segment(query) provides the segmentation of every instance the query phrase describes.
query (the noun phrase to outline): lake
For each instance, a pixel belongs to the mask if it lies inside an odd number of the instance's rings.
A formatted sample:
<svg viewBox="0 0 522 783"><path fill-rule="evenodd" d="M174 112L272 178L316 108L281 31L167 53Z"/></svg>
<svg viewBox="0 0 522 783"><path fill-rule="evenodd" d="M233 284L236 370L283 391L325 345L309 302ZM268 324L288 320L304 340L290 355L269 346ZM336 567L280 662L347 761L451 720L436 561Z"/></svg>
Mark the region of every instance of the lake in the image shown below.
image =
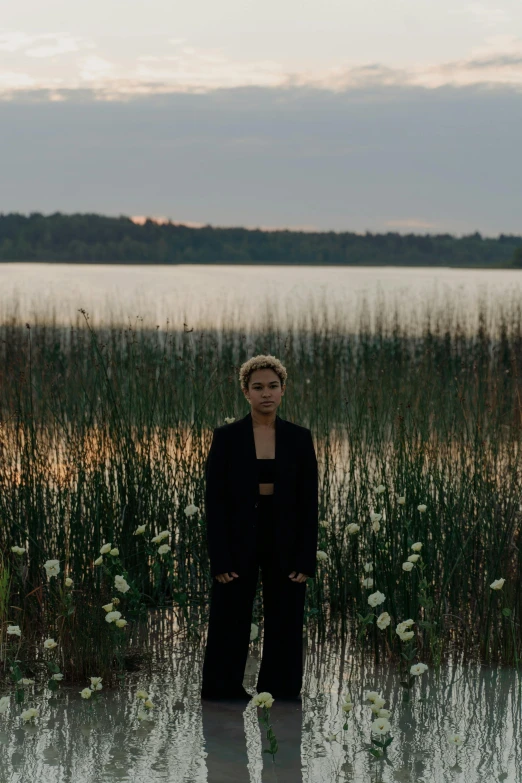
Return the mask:
<svg viewBox="0 0 522 783"><path fill-rule="evenodd" d="M0 323L12 313L21 321L49 320L66 325L84 320L77 310L81 307L89 312L91 326L113 323L127 325L143 318L143 324L164 326L169 318L169 328L183 329L184 322L191 328L231 328L237 325L254 328L267 323L267 302L274 315L274 323L282 328L296 319L312 327L313 316L326 303L329 313L341 318L347 331L357 330L361 315L367 312L373 323L386 302L394 303L404 324L411 323L412 332L423 322L427 312L449 314L461 322L466 331L476 330L479 302L484 302L494 323L500 309L521 302L522 270L481 270L415 267L360 267L197 265L162 266L31 263L2 263L0 267Z"/></svg>

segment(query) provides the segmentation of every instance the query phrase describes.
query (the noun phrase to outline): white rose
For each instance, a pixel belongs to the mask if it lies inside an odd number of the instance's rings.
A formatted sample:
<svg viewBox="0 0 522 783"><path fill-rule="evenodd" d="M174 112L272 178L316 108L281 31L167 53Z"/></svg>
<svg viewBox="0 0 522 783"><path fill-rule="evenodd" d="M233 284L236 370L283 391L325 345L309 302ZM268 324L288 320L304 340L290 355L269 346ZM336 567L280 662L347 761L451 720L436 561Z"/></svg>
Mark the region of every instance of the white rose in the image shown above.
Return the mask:
<svg viewBox="0 0 522 783"><path fill-rule="evenodd" d="M252 700L255 705L261 707L265 706L270 709L274 701L272 695L268 692L262 692L254 696Z"/></svg>
<svg viewBox="0 0 522 783"><path fill-rule="evenodd" d="M102 679L104 678L98 677L90 677L91 682L91 686L90 686L92 690L101 690L102 688Z"/></svg>
<svg viewBox="0 0 522 783"><path fill-rule="evenodd" d="M106 614L105 618L106 622L110 623L120 618L121 616L121 612L117 611L111 611Z"/></svg>
<svg viewBox="0 0 522 783"><path fill-rule="evenodd" d="M21 715L22 718L25 722L30 720L35 717L37 717L39 713L38 709L34 708L29 708L29 709L22 712Z"/></svg>
<svg viewBox="0 0 522 783"><path fill-rule="evenodd" d="M379 521L374 521L372 524L372 529L375 533L379 532L380 528L380 524Z"/></svg>
<svg viewBox="0 0 522 783"><path fill-rule="evenodd" d="M52 675L52 679L58 681L59 681L63 680L64 674L62 673L57 673Z"/></svg>
<svg viewBox="0 0 522 783"><path fill-rule="evenodd" d="M11 551L16 554L21 555L25 553L26 551L26 549L17 545L11 547Z"/></svg>
<svg viewBox="0 0 522 783"><path fill-rule="evenodd" d="M490 584L490 588L496 590L501 590L505 582L505 578L501 578L494 581L494 582Z"/></svg>
<svg viewBox="0 0 522 783"><path fill-rule="evenodd" d="M451 733L447 733L447 739L449 743L450 744L458 746L462 745L463 741L462 735L461 735L457 733L453 733L449 732Z"/></svg>
<svg viewBox="0 0 522 783"><path fill-rule="evenodd" d="M148 693L144 690L138 690L136 695L138 699L145 700L147 700L149 697Z"/></svg>
<svg viewBox="0 0 522 783"><path fill-rule="evenodd" d="M380 484L375 488L375 492L378 494L381 494L385 492L386 491L386 487L384 485Z"/></svg>
<svg viewBox="0 0 522 783"><path fill-rule="evenodd" d="M102 546L100 550L100 554L105 554L109 553L112 547L112 545L111 543L107 543L103 545Z"/></svg>
<svg viewBox="0 0 522 783"><path fill-rule="evenodd" d="M115 625L120 628L126 627L125 626L129 623L124 618L120 618L115 621Z"/></svg>
<svg viewBox="0 0 522 783"><path fill-rule="evenodd" d="M381 708L378 712L378 717L381 717L388 718L391 716L391 712L390 710Z"/></svg>
<svg viewBox="0 0 522 783"><path fill-rule="evenodd" d="M59 560L54 559L52 560L47 560L44 564L44 568L46 569L47 577L50 578L57 575L60 571Z"/></svg>
<svg viewBox="0 0 522 783"><path fill-rule="evenodd" d="M415 552L420 552L423 545L421 542L417 542L411 545L411 549Z"/></svg>
<svg viewBox="0 0 522 783"><path fill-rule="evenodd" d="M408 572L412 570L414 566L412 562L403 562L402 564L402 568L403 570Z"/></svg>
<svg viewBox="0 0 522 783"><path fill-rule="evenodd" d="M382 516L382 514L380 513L376 513L372 512L370 515L370 518L371 522L378 522L381 520Z"/></svg>
<svg viewBox="0 0 522 783"><path fill-rule="evenodd" d="M419 560L420 556L419 554L413 554L408 556L407 560L412 563L416 563Z"/></svg>
<svg viewBox="0 0 522 783"><path fill-rule="evenodd" d="M33 685L35 684L35 680L30 678L22 678L19 682L23 685L27 686L28 685Z"/></svg>
<svg viewBox="0 0 522 783"><path fill-rule="evenodd" d="M92 694L92 692L90 688L86 687L80 693L81 697L84 699L90 699Z"/></svg>
<svg viewBox="0 0 522 783"><path fill-rule="evenodd" d="M411 666L410 670L410 674L416 676L420 675L425 672L428 668L427 664L422 663L418 663Z"/></svg>
<svg viewBox="0 0 522 783"><path fill-rule="evenodd" d="M382 603L385 599L385 595L380 591L376 591L368 596L368 604L373 607L374 607Z"/></svg>
<svg viewBox="0 0 522 783"><path fill-rule="evenodd" d="M67 587L71 587L73 585L73 581L72 578L68 577L65 580L65 584Z"/></svg>
<svg viewBox="0 0 522 783"><path fill-rule="evenodd" d="M130 587L122 575L116 575L114 579L114 585L116 589L120 592L124 593L128 591Z"/></svg>
<svg viewBox="0 0 522 783"><path fill-rule="evenodd" d="M414 636L414 632L412 631L405 631L407 632L400 633L399 636L402 642L403 641L409 641Z"/></svg>
<svg viewBox="0 0 522 783"><path fill-rule="evenodd" d="M57 643L53 638L49 638L44 641L44 648L47 649L53 649L59 645Z"/></svg>
<svg viewBox="0 0 522 783"><path fill-rule="evenodd" d="M347 528L349 535L353 535L357 533L359 531L360 527L360 526L354 523L350 523Z"/></svg>
<svg viewBox="0 0 522 783"><path fill-rule="evenodd" d="M417 508L419 512L423 513L426 511L427 507L425 504L419 504Z"/></svg>
<svg viewBox="0 0 522 783"><path fill-rule="evenodd" d="M100 556L94 561L94 565L97 566L102 564L103 562L103 556Z"/></svg>
<svg viewBox="0 0 522 783"><path fill-rule="evenodd" d="M379 616L376 621L377 626L381 629L383 629L390 625L391 619L391 618L388 612L384 612L379 615Z"/></svg>
<svg viewBox="0 0 522 783"><path fill-rule="evenodd" d="M115 548L110 549L109 554L114 557L118 556L119 554L119 549L115 547Z"/></svg>
<svg viewBox="0 0 522 783"><path fill-rule="evenodd" d="M134 531L133 535L142 535L145 531L146 525L141 525L137 527L138 528Z"/></svg>
<svg viewBox="0 0 522 783"><path fill-rule="evenodd" d="M229 424L234 422L235 421L235 417L225 417L225 423Z"/></svg>
<svg viewBox="0 0 522 783"><path fill-rule="evenodd" d="M368 577L363 580L363 585L365 588L369 588L373 587L374 581L372 577Z"/></svg>
<svg viewBox="0 0 522 783"><path fill-rule="evenodd" d="M143 706L147 709L153 709L154 706L151 700L150 699L146 699L145 701L144 699Z"/></svg>
<svg viewBox="0 0 522 783"><path fill-rule="evenodd" d="M353 704L350 702L345 702L342 706L342 710L347 713L351 711L353 708Z"/></svg>
<svg viewBox="0 0 522 783"><path fill-rule="evenodd" d="M158 554L162 555L165 554L170 551L170 545L168 544L162 544L158 549Z"/></svg>
<svg viewBox="0 0 522 783"><path fill-rule="evenodd" d="M382 734L386 733L390 731L391 727L390 723L388 719L384 717L378 717L372 722L371 727L372 733L378 734Z"/></svg>
<svg viewBox="0 0 522 783"><path fill-rule="evenodd" d="M399 496L397 499L397 503L401 505L404 505L406 501L406 500L405 496Z"/></svg>
<svg viewBox="0 0 522 783"><path fill-rule="evenodd" d="M102 606L102 607L106 613L113 611L114 607L112 602L107 604Z"/></svg>
<svg viewBox="0 0 522 783"><path fill-rule="evenodd" d="M317 550L316 556L318 561L324 561L328 560L328 554L321 550Z"/></svg>
<svg viewBox="0 0 522 783"><path fill-rule="evenodd" d="M193 504L189 504L185 509L184 512L186 516L190 517L197 513L199 511L199 507L198 507Z"/></svg>
<svg viewBox="0 0 522 783"><path fill-rule="evenodd" d="M10 635L16 635L21 636L21 630L19 626L17 625L9 625L7 628L7 634Z"/></svg>
<svg viewBox="0 0 522 783"><path fill-rule="evenodd" d="M373 704L377 699L381 698L380 694L378 692L374 691L369 691L365 693L364 698L365 701L369 701Z"/></svg>
<svg viewBox="0 0 522 783"><path fill-rule="evenodd" d="M258 625L254 623L251 623L250 641L251 641L255 640L258 636Z"/></svg>
<svg viewBox="0 0 522 783"><path fill-rule="evenodd" d="M373 564L370 562L368 562L364 564L364 571L367 573L369 573L373 571Z"/></svg>

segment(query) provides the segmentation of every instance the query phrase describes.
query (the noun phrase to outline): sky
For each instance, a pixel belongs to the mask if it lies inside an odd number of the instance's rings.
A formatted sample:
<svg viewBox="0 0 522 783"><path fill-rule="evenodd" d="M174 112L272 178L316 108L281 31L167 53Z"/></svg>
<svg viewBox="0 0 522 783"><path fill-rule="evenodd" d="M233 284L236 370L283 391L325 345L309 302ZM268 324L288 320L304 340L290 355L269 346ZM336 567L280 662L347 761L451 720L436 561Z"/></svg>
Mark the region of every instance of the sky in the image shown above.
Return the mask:
<svg viewBox="0 0 522 783"><path fill-rule="evenodd" d="M110 215L146 216L189 224L332 231L469 234L522 234L522 3L518 0L459 2L444 0L269 0L197 0L176 5L167 0L23 0L3 5L0 21L0 141L1 145L0 212L95 212Z"/></svg>

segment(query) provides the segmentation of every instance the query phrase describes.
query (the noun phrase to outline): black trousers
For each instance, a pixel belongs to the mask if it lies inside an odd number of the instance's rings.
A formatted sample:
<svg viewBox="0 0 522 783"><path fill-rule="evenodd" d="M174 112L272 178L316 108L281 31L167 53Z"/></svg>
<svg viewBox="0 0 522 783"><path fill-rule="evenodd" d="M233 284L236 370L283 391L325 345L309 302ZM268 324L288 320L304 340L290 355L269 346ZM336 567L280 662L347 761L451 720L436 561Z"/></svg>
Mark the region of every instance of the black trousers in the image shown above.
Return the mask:
<svg viewBox="0 0 522 783"><path fill-rule="evenodd" d="M303 666L303 644L302 640L306 583L292 582L288 573L282 573L275 554L273 495L259 495L259 511L255 553L249 567L230 582L223 584L214 579L212 583L209 621L202 680L202 691L226 694L241 689L249 648L253 606L260 567L263 593L264 630L262 658L257 684L257 692L268 691L276 698L298 696L302 686Z"/></svg>

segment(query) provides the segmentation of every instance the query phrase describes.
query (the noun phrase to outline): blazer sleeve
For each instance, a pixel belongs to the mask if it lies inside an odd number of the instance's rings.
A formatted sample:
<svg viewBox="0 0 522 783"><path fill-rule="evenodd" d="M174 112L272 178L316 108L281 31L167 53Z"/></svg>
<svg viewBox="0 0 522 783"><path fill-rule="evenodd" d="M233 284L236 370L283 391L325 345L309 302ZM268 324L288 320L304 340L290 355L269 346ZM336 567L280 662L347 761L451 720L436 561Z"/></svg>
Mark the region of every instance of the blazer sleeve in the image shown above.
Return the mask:
<svg viewBox="0 0 522 783"><path fill-rule="evenodd" d="M294 562L298 572L304 573L311 577L315 577L316 571L318 532L318 465L311 431L307 429L304 439L303 450L298 478L298 487L299 497L298 506L299 510L298 525L297 552Z"/></svg>
<svg viewBox="0 0 522 783"><path fill-rule="evenodd" d="M210 562L210 569L212 578L221 573L227 573L235 568L232 563L232 558L229 545L229 537L226 522L226 475L225 471L226 455L224 432L221 428L216 428L213 433L213 437L205 468L205 504L207 545Z"/></svg>

